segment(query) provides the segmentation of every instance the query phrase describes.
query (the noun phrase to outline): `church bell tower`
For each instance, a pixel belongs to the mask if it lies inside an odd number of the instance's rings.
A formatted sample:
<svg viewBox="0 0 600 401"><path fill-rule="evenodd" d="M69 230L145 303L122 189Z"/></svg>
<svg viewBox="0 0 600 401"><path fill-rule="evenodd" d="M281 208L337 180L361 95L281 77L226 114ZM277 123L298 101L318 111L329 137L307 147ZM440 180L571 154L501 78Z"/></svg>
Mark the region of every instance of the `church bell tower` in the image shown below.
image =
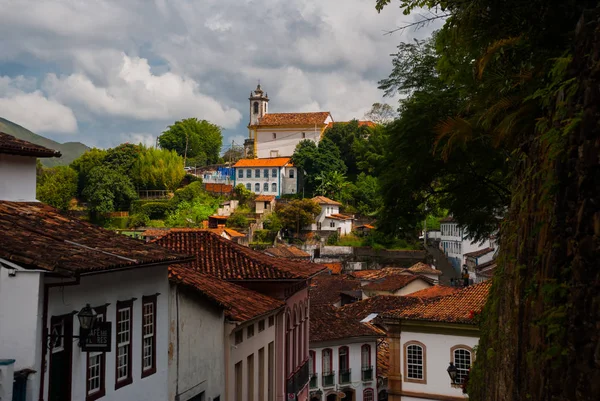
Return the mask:
<svg viewBox="0 0 600 401"><path fill-rule="evenodd" d="M268 94L264 92L261 88L260 84L258 84L256 89L251 93L249 98L250 104L250 121L249 125L256 125L259 123L259 119L263 116L268 113L268 103L269 101Z"/></svg>

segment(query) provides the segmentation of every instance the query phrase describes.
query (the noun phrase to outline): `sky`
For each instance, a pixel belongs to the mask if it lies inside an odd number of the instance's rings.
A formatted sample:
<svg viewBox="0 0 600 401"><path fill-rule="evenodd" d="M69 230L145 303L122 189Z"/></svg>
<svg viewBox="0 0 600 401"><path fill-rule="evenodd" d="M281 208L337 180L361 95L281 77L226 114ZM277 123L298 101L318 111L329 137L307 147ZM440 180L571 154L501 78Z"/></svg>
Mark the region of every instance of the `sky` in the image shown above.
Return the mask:
<svg viewBox="0 0 600 401"><path fill-rule="evenodd" d="M33 0L0 0L0 116L59 142L77 141L104 149L125 142L154 144L157 136L176 120L191 117L207 120L223 127L224 144L242 144L247 135L249 106L248 97L259 81L270 97L269 112L330 111L335 121L362 118L374 103L383 101L395 105L397 99L384 99L376 84L391 72L391 56L400 42L429 36L436 25L389 35L384 33L419 17L405 16L394 3L378 14L374 8L375 0Z"/></svg>

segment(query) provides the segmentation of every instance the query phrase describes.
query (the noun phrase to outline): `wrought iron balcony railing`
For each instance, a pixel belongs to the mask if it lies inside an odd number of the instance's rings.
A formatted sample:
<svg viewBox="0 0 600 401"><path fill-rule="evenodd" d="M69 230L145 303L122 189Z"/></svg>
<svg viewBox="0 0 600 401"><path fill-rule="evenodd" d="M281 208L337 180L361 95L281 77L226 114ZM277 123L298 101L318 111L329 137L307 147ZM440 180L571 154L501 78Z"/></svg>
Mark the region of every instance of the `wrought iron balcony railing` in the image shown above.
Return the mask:
<svg viewBox="0 0 600 401"><path fill-rule="evenodd" d="M316 374L312 374L310 377L310 388L316 388L318 385L318 376Z"/></svg>
<svg viewBox="0 0 600 401"><path fill-rule="evenodd" d="M345 369L347 370L340 370L340 375L339 380L340 384L345 383L350 383L351 381L351 370L349 369Z"/></svg>
<svg viewBox="0 0 600 401"><path fill-rule="evenodd" d="M329 372L324 372L322 375L322 383L323 387L329 387L334 385L335 379L334 381L335 376L335 372L333 371Z"/></svg>
<svg viewBox="0 0 600 401"><path fill-rule="evenodd" d="M372 381L373 379L373 367L371 366L367 366L369 367L363 367L362 370L362 381Z"/></svg>

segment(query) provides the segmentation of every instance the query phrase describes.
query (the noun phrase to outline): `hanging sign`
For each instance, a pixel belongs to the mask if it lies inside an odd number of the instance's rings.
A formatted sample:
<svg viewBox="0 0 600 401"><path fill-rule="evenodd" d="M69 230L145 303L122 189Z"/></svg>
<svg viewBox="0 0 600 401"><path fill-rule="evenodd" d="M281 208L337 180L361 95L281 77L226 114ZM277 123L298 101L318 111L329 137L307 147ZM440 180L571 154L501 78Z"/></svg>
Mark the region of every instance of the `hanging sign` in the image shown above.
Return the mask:
<svg viewBox="0 0 600 401"><path fill-rule="evenodd" d="M111 352L111 337L112 327L111 322L97 322L94 328L90 330L88 334L85 338L82 345L82 351L87 352Z"/></svg>

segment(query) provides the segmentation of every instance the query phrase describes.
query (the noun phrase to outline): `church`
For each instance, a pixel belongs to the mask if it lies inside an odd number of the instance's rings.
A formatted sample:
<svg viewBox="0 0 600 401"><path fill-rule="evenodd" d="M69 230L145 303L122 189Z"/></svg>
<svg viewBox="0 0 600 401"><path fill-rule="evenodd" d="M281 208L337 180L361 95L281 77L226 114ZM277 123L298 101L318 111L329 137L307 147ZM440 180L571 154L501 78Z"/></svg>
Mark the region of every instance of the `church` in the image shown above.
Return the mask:
<svg viewBox="0 0 600 401"><path fill-rule="evenodd" d="M332 115L328 112L284 113L268 113L269 98L267 93L262 91L260 83L255 90L250 93L249 101L250 107L250 121L248 126L249 136L244 145L246 155L256 158L267 158L288 157L292 156L297 145L300 141L308 139L318 143L328 124L333 123Z"/></svg>

